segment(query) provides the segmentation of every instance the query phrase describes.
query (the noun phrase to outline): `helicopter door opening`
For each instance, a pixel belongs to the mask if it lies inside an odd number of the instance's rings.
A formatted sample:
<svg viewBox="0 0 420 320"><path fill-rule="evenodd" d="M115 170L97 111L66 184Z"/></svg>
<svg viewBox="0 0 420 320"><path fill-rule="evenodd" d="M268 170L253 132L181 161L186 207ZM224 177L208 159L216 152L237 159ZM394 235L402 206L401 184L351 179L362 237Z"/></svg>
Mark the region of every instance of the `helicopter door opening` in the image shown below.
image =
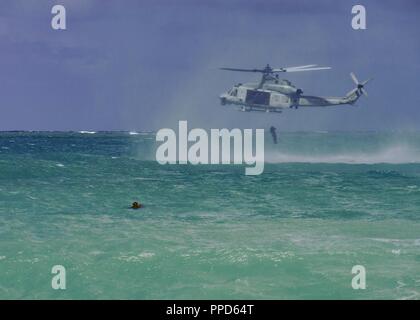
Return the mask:
<svg viewBox="0 0 420 320"><path fill-rule="evenodd" d="M254 90L247 90L246 98L246 102L250 104L267 105L269 105L270 98L270 94L271 93L262 91Z"/></svg>

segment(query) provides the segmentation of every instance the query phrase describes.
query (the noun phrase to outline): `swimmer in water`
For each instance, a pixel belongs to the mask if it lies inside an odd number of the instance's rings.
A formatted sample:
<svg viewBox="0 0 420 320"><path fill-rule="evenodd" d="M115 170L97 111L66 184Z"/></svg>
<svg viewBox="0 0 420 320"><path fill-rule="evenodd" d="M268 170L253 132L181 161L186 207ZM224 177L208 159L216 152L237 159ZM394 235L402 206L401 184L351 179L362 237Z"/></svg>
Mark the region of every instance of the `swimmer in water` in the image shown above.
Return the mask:
<svg viewBox="0 0 420 320"><path fill-rule="evenodd" d="M137 202L133 202L131 206L132 209L138 209L142 207L142 205Z"/></svg>

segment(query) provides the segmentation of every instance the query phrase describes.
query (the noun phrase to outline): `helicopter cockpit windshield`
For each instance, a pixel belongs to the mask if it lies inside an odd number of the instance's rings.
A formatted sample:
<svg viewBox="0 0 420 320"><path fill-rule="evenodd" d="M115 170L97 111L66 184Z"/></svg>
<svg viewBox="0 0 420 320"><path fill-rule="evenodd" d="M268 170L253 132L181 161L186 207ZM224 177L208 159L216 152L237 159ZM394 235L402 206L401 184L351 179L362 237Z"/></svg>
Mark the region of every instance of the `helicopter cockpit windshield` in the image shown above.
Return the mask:
<svg viewBox="0 0 420 320"><path fill-rule="evenodd" d="M237 88L235 87L231 89L228 93L231 97L232 96L236 97L237 95Z"/></svg>

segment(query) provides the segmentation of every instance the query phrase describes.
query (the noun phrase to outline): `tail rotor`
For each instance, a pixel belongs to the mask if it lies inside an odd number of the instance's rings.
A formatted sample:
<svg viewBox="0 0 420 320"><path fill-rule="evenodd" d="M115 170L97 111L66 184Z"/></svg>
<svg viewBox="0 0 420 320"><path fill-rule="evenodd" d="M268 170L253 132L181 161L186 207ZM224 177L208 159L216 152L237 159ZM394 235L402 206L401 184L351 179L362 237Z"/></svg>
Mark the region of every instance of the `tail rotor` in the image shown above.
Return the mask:
<svg viewBox="0 0 420 320"><path fill-rule="evenodd" d="M364 87L372 78L366 80L360 83L359 81L353 72L351 72L350 75L353 81L356 85L357 87L355 90L359 95L362 94L366 96L366 97L368 96L367 92L364 88Z"/></svg>

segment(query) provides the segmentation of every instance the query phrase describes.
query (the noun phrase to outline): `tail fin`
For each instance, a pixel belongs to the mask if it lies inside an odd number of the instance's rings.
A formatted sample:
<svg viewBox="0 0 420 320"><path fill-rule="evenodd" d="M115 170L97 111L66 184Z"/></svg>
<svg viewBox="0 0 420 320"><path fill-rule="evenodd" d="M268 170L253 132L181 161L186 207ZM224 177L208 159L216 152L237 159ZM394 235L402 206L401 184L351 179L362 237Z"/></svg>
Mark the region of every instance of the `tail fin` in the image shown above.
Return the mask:
<svg viewBox="0 0 420 320"><path fill-rule="evenodd" d="M351 104L355 103L362 94L366 96L367 97L368 96L367 92L364 88L364 87L372 78L369 79L364 81L365 82L360 83L357 78L353 72L351 72L350 75L353 81L356 85L356 88L355 88L346 94L346 98L349 102Z"/></svg>

